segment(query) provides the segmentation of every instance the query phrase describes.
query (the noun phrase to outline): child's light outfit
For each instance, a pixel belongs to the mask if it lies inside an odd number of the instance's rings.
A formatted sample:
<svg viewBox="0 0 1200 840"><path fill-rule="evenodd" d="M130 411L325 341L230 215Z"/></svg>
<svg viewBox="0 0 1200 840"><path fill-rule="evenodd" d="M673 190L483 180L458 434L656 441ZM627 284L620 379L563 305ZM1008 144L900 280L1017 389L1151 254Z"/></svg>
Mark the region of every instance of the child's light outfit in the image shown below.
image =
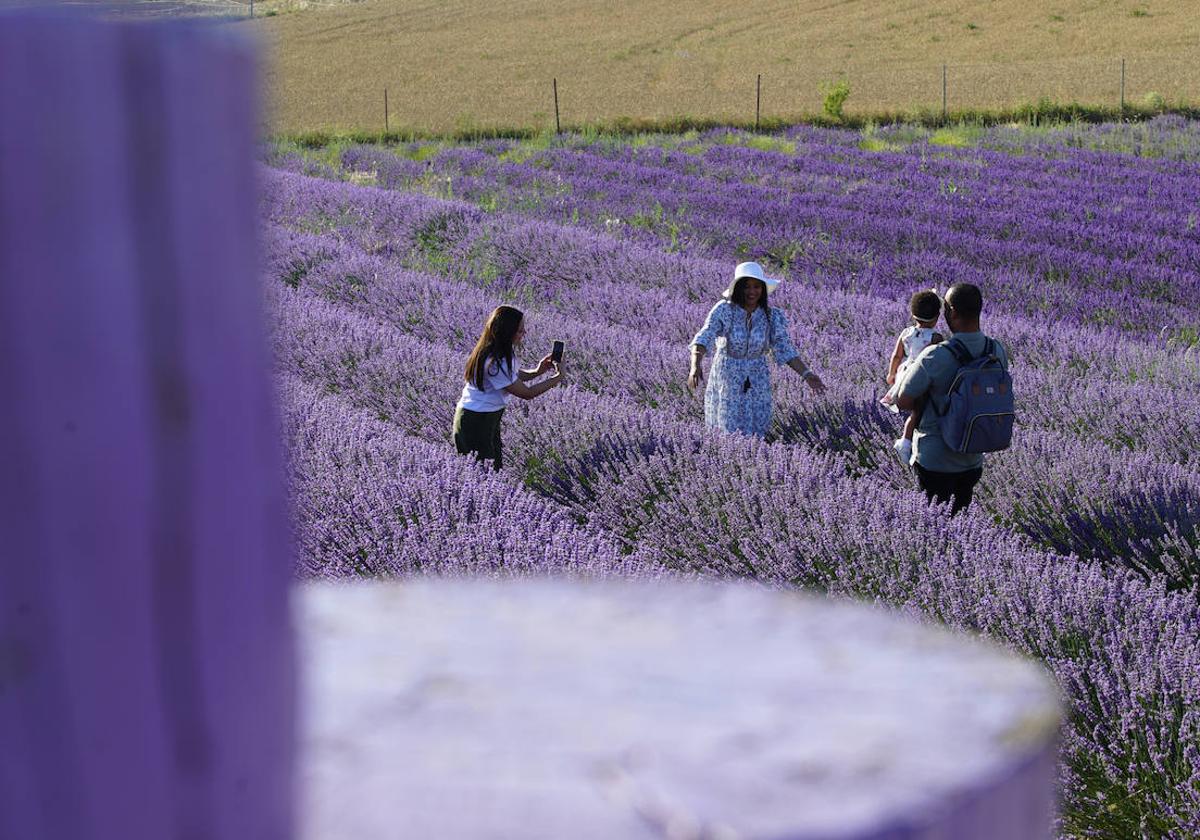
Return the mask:
<svg viewBox="0 0 1200 840"><path fill-rule="evenodd" d="M902 375L906 369L921 352L933 343L933 337L936 332L935 328L912 325L903 330L899 338L906 354L897 369L895 382L880 400L890 411L898 413L899 409L895 404L898 386L902 379Z"/></svg>

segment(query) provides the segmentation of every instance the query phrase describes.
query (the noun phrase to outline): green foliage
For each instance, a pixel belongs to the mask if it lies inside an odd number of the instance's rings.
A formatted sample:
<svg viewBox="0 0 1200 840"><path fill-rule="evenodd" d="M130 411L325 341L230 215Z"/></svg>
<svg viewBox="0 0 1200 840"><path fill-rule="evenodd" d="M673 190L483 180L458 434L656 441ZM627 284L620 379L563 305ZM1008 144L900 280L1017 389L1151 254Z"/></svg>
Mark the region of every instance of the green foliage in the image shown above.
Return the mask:
<svg viewBox="0 0 1200 840"><path fill-rule="evenodd" d="M311 267L307 261L298 259L293 259L290 264L289 268L281 278L284 284L294 289L298 288L302 279L306 276Z"/></svg>
<svg viewBox="0 0 1200 840"><path fill-rule="evenodd" d="M766 251L766 257L770 264L785 273L789 272L797 258L805 254L807 250L803 242L795 241L789 241L770 248Z"/></svg>
<svg viewBox="0 0 1200 840"><path fill-rule="evenodd" d="M796 146L794 142L781 138L759 135L752 135L746 139L745 145L750 148L766 151L782 152L788 154L794 154L796 150Z"/></svg>
<svg viewBox="0 0 1200 840"><path fill-rule="evenodd" d="M894 151L899 151L902 147L896 144L888 142L879 138L871 137L861 139L859 143L859 148L865 151L877 152Z"/></svg>
<svg viewBox="0 0 1200 840"><path fill-rule="evenodd" d="M952 178L948 178L939 182L938 190L939 194L947 197L968 191Z"/></svg>
<svg viewBox="0 0 1200 840"><path fill-rule="evenodd" d="M286 139L300 148L311 149L320 149L324 148L332 143L332 135L327 132L321 131L312 131L289 135L284 135L282 139Z"/></svg>
<svg viewBox="0 0 1200 840"><path fill-rule="evenodd" d="M1186 349L1200 344L1200 326L1183 326L1179 327L1164 327L1160 334L1168 348L1177 349Z"/></svg>
<svg viewBox="0 0 1200 840"><path fill-rule="evenodd" d="M1143 98L1143 107L1151 111L1160 113L1165 111L1167 106L1166 100L1161 94L1152 91L1147 93Z"/></svg>
<svg viewBox="0 0 1200 840"><path fill-rule="evenodd" d="M927 139L931 145L960 148L972 145L973 137L969 136L969 133L979 134L978 129L970 133L968 127L960 125L937 130Z"/></svg>
<svg viewBox="0 0 1200 840"><path fill-rule="evenodd" d="M821 92L823 96L823 112L826 117L833 120L840 121L844 119L844 106L851 92L848 79L842 78L834 82L825 82L821 84Z"/></svg>
<svg viewBox="0 0 1200 840"><path fill-rule="evenodd" d="M861 129L862 138L859 143L859 147L865 151L881 152L886 151L899 151L919 139L924 139L927 134L921 126L904 126L897 132L897 126L893 126L886 140L877 136L879 125L873 121L868 121Z"/></svg>
<svg viewBox="0 0 1200 840"><path fill-rule="evenodd" d="M423 226L415 231L414 242L417 251L424 260L424 267L437 272L444 272L450 263L449 249L451 245L451 223L449 213L438 213Z"/></svg>
<svg viewBox="0 0 1200 840"><path fill-rule="evenodd" d="M397 154L404 157L417 162L422 162L434 158L445 146L441 143L419 142L413 142L400 147L395 150Z"/></svg>
<svg viewBox="0 0 1200 840"><path fill-rule="evenodd" d="M524 164L539 153L548 149L556 143L558 136L552 131L544 130L500 153L499 159L509 163Z"/></svg>
<svg viewBox="0 0 1200 840"><path fill-rule="evenodd" d="M679 236L681 229L680 222L667 214L661 203L655 202L654 207L648 212L639 211L631 216L628 221L629 225L647 230L660 236L665 236L668 240L665 247L668 252L674 252L679 250L680 243Z"/></svg>

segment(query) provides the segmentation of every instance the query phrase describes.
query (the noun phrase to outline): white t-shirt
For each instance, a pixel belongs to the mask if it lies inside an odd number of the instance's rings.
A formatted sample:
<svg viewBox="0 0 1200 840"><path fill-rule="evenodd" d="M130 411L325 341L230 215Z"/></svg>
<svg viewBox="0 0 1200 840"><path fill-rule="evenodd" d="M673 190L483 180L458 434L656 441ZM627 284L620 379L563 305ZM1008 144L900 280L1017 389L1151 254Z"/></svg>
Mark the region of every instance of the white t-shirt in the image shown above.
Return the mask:
<svg viewBox="0 0 1200 840"><path fill-rule="evenodd" d="M517 381L518 368L515 359L511 366L505 361L498 361L493 357L489 357L484 364L484 389L479 389L473 380L465 383L463 390L457 405L462 408L477 412L493 412L504 408L513 396L503 389Z"/></svg>

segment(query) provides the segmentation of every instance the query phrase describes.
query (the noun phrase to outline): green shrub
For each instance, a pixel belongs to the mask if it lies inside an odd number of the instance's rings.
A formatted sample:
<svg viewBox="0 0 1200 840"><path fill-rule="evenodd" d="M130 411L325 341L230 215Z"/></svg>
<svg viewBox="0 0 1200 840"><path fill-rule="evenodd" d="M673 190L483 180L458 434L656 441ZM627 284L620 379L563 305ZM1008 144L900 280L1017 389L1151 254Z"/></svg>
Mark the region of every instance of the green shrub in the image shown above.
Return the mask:
<svg viewBox="0 0 1200 840"><path fill-rule="evenodd" d="M823 95L823 112L829 118L835 120L844 120L844 105L851 92L848 81L843 78L833 82L826 82L821 84L821 91Z"/></svg>

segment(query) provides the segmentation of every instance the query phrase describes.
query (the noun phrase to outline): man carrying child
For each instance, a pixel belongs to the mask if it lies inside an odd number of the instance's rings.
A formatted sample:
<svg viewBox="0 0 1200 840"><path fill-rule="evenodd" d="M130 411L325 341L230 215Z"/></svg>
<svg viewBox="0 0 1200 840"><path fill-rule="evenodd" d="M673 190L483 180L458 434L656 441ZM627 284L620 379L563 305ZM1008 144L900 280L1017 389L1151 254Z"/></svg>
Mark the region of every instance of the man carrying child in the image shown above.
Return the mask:
<svg viewBox="0 0 1200 840"><path fill-rule="evenodd" d="M950 389L962 365L947 341L927 347L903 372L895 385L895 403L898 408L910 411L920 405L925 405L913 437L914 459L913 465L920 487L930 499L945 502L953 500L952 514L970 505L974 487L982 475L983 454L958 452L943 440L940 418L948 409ZM1007 370L1008 360L1004 347L984 334L979 326L983 294L974 284L960 283L950 287L944 299L944 319L953 335L951 340L975 357L990 351Z"/></svg>

